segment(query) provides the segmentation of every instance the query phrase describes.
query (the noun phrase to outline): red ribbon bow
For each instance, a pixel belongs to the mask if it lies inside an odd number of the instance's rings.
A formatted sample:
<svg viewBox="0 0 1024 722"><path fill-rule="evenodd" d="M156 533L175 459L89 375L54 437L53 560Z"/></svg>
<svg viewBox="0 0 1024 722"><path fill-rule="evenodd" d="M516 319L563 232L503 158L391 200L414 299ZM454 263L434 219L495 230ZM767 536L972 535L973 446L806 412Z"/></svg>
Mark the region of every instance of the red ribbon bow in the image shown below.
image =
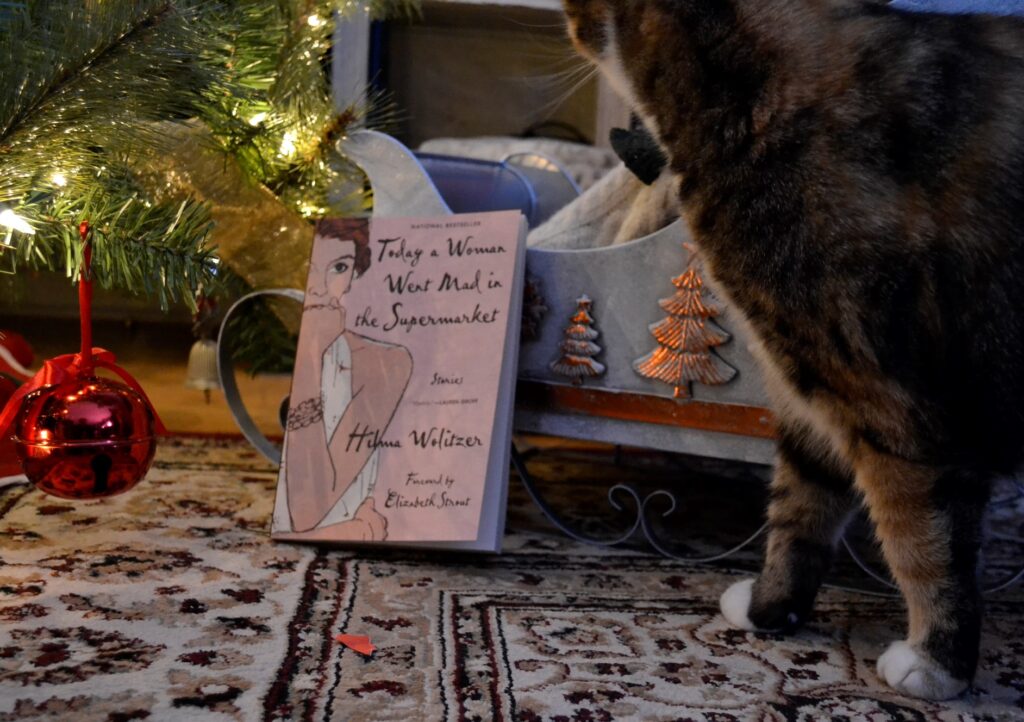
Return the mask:
<svg viewBox="0 0 1024 722"><path fill-rule="evenodd" d="M28 394L36 390L91 376L93 368L98 367L109 369L117 375L142 398L154 417L157 434L165 434L166 430L155 409L139 383L125 370L116 364L116 359L113 353L101 348L92 348L87 361L81 353L61 355L45 361L41 369L28 381L21 385L9 399L0 414L0 439L7 438L20 408L22 399Z"/></svg>

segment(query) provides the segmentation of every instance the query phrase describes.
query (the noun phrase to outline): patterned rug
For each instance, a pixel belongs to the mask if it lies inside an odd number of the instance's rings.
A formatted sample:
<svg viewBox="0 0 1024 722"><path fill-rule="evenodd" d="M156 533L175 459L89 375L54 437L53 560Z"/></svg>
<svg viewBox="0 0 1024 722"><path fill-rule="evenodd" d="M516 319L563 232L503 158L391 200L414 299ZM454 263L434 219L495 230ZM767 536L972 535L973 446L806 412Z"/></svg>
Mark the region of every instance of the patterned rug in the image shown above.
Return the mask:
<svg viewBox="0 0 1024 722"><path fill-rule="evenodd" d="M1021 719L1024 715L1024 591L1019 586L990 597L978 682L966 698L943 705L903 699L879 684L873 664L889 640L902 636L902 611L898 600L832 588L824 590L812 624L791 639L730 630L717 613L717 595L756 560L756 552L746 552L725 566L690 566L649 554L644 546L611 550L572 542L540 517L514 481L505 551L499 557L405 552L368 553L271 543L266 533L274 491L274 470L239 441L175 438L163 441L150 479L123 497L70 504L18 484L0 492L0 720L429 720L609 721L614 720L922 720ZM530 460L554 503L559 509L611 510L602 491L609 481L679 486L682 510L666 518L658 531L680 551L697 554L728 547L758 525L763 470L682 461L657 454L608 454L547 449ZM995 577L1011 571L1019 546L1003 538L988 549ZM998 507L1010 536L1021 536L1024 502L1013 492ZM366 659L332 640L338 632L370 635L378 651ZM588 533L609 533L613 519L577 520ZM864 584L865 575L842 566L833 581Z"/></svg>

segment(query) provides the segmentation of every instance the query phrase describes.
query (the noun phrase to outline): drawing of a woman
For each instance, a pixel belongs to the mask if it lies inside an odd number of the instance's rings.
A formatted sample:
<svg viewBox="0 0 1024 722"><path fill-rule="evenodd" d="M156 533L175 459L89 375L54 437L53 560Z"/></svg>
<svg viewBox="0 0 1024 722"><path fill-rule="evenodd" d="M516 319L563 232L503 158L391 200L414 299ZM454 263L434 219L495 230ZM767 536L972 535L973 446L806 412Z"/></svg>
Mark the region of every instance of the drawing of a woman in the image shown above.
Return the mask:
<svg viewBox="0 0 1024 722"><path fill-rule="evenodd" d="M273 522L273 537L333 540L384 540L387 533L387 521L375 508L372 494L377 478L381 451L379 447L412 374L412 357L405 347L369 338L349 330L342 298L371 262L367 222L359 219L330 219L317 222L287 422L287 433Z"/></svg>

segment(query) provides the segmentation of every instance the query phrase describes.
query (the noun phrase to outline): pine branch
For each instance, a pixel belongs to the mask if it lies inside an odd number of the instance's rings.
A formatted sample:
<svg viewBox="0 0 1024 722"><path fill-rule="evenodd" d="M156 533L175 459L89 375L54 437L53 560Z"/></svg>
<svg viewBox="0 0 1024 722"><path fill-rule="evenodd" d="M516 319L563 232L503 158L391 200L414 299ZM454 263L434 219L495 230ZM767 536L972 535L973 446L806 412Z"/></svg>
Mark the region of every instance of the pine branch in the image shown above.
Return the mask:
<svg viewBox="0 0 1024 722"><path fill-rule="evenodd" d="M215 267L214 250L203 245L211 223L208 206L186 200L179 203L152 203L144 198L131 176L107 173L82 194L44 196L34 210L40 223L36 236L27 236L18 248L26 265L62 271L72 280L78 277L82 260L82 249L78 236L77 223L69 223L66 219L88 219L93 228L93 276L103 286L135 289L156 295L164 308L178 299L191 306L200 283L208 282Z"/></svg>
<svg viewBox="0 0 1024 722"><path fill-rule="evenodd" d="M2 89L34 83L36 90L26 95L19 90L5 95L8 122L0 143L0 201L34 223L36 235L17 234L19 256L32 265L62 270L71 278L77 277L82 252L75 228L80 220L88 220L96 227L93 275L101 284L157 294L162 306L181 297L190 301L199 283L209 275L211 251L202 247L210 224L206 207L190 202L174 207L150 203L127 169L128 157L166 151L164 139L152 121L168 117L188 117L196 112L204 92L218 85L214 73L189 61L204 42L199 28L193 27L194 13L163 2L144 5L144 12L128 17L122 3L105 4L83 22L83 35L92 45L77 40L69 61L63 54L71 37L51 48L37 48L32 42L4 42L4 54L19 48L39 61L54 63L59 70L44 80L42 74L26 68L21 85L5 76ZM20 20L35 24L38 34L23 26L26 36L59 40L45 19L59 14L52 3L38 2Z"/></svg>
<svg viewBox="0 0 1024 722"><path fill-rule="evenodd" d="M171 198L134 171L174 157L165 123L199 120L210 129L219 149L233 157L251 182L265 184L288 205L307 216L337 211L343 203L330 195L343 179L358 179L358 171L333 154L336 137L363 122L388 119L390 106L375 98L362 107L336 112L331 103L326 65L334 9L356 7L340 0L34 0L0 4L0 210L12 209L35 230L35 236L18 231L7 234L21 262L77 276L81 256L76 227L87 218L95 227L93 272L100 284L156 294L163 306L179 298L191 303L198 286L210 283L214 251L206 246L211 209L189 198ZM385 0L370 7L411 14L412 0ZM347 202L365 203L365 194L359 189Z"/></svg>
<svg viewBox="0 0 1024 722"><path fill-rule="evenodd" d="M45 2L26 2L14 4L9 13L0 19L4 26L0 39L0 82L3 94L0 98L0 137L4 137L42 101L68 80L158 14L168 10L167 0L150 0L139 3L109 3L86 10L65 4L61 7ZM76 25L78 11L90 14L85 22Z"/></svg>
<svg viewBox="0 0 1024 722"><path fill-rule="evenodd" d="M346 185L361 184L362 172L335 155L337 139L359 126L385 129L398 121L393 102L383 93L368 93L365 100L339 111L335 109L330 93L329 45L333 31L332 11L343 6L348 13L360 6L335 0L298 0L280 5L277 12L257 16L241 13L234 21L240 29L229 42L233 63L248 66L254 58L263 58L271 47L278 53L279 71L272 82L244 99L234 98L203 118L226 152L233 154L246 174L271 189L290 209L308 218L352 212L354 208L365 207L364 199L334 198L331 191ZM396 2L395 6L414 7L410 2Z"/></svg>

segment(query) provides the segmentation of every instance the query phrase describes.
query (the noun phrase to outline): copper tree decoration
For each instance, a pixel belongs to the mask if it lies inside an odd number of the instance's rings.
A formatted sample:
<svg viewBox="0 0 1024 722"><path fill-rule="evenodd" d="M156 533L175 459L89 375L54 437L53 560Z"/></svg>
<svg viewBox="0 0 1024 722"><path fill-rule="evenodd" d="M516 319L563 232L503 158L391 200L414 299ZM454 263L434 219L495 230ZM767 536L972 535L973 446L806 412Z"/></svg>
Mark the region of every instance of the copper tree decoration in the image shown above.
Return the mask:
<svg viewBox="0 0 1024 722"><path fill-rule="evenodd" d="M678 289L673 296L659 301L659 306L669 313L668 317L648 327L660 346L633 363L634 370L642 376L658 380L673 386L675 398L689 398L691 394L690 384L695 381L708 385L727 384L738 372L714 353L712 349L728 341L732 337L711 319L721 313L720 308L712 302L704 299L704 286L702 278L694 266L695 255L691 253L690 261L684 273L672 279L673 285Z"/></svg>
<svg viewBox="0 0 1024 722"><path fill-rule="evenodd" d="M577 299L577 310L571 318L571 323L564 331L565 338L559 346L560 354L549 366L553 372L571 378L574 384L580 384L585 377L596 377L604 373L605 367L593 358L601 351L601 347L592 341L600 334L592 327L594 320L590 313L592 306L592 301L588 296L584 295Z"/></svg>

